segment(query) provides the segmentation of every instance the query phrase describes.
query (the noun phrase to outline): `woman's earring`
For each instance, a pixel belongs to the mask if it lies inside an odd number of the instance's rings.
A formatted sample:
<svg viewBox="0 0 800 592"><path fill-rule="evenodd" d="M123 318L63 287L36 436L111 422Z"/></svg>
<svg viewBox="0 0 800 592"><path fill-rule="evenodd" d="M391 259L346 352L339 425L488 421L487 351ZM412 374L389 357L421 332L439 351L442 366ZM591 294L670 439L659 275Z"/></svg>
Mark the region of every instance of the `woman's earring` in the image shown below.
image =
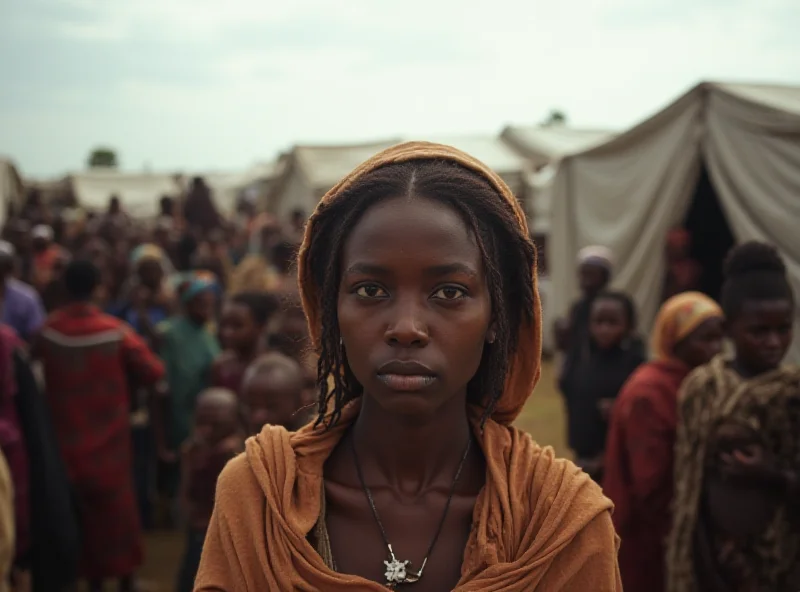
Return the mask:
<svg viewBox="0 0 800 592"><path fill-rule="evenodd" d="M496 334L494 330L491 330L487 335L487 343L492 344L495 342L496 338Z"/></svg>

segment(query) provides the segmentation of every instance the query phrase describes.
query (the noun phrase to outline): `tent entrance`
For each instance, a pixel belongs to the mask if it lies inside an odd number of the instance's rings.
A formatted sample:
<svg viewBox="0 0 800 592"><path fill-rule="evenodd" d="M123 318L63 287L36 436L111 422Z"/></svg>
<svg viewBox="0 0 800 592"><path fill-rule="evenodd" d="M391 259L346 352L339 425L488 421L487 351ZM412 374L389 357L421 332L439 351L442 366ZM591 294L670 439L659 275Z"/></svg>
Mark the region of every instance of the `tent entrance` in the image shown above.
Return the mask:
<svg viewBox="0 0 800 592"><path fill-rule="evenodd" d="M735 240L706 167L705 162L701 163L699 178L683 225L691 237L690 255L700 266L701 270L698 288L702 292L715 299L719 299L723 280L723 264L728 252L735 244Z"/></svg>

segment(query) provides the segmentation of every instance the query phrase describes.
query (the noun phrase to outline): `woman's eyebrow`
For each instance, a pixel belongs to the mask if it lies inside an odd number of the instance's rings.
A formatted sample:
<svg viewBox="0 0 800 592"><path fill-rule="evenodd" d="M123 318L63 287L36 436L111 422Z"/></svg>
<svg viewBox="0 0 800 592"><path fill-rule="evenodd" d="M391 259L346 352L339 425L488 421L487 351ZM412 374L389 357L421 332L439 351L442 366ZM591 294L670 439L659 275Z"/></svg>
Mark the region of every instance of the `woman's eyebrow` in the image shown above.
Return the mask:
<svg viewBox="0 0 800 592"><path fill-rule="evenodd" d="M434 277L439 277L458 273L473 277L478 277L478 272L473 267L463 263L457 262L452 263L432 266L424 270L425 274Z"/></svg>
<svg viewBox="0 0 800 592"><path fill-rule="evenodd" d="M350 266L345 271L346 274L371 275L385 275L389 273L389 271L386 267L375 264L361 262L357 262Z"/></svg>

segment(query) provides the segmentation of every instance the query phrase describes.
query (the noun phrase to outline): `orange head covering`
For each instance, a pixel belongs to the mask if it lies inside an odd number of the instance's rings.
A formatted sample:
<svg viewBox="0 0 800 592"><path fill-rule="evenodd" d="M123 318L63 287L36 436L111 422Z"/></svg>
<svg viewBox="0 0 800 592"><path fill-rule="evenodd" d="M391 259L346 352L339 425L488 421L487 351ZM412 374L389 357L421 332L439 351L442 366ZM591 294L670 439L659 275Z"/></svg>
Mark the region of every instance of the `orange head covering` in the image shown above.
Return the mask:
<svg viewBox="0 0 800 592"><path fill-rule="evenodd" d="M500 590L511 592L558 590L594 590L606 592L621 590L616 557L617 543L610 517L611 502L603 497L599 487L570 462L554 458L553 450L537 446L529 435L509 426L532 392L540 373L541 313L537 294L532 322L519 328L519 343L504 390L492 416L480 430L481 408L471 408L475 437L487 462L486 480L473 509L473 525L465 550L457 592ZM333 570L307 538L325 517L321 515L325 462L359 412L359 398L344 407L339 421L328 429L309 425L294 433L268 424L258 436L248 440L245 454L230 462L219 478L216 493L216 506L207 534L195 587L196 591L254 592L264 590L382 591L383 585ZM497 198L511 202L521 229L527 235L526 219L511 191L496 174L475 159L451 147L415 141L390 148L361 165L323 197L323 204L335 199L363 175L387 164L433 158L453 161L483 176L497 190ZM299 257L300 291L313 343L319 343L321 327L318 293L307 258L315 223L311 216Z"/></svg>
<svg viewBox="0 0 800 592"><path fill-rule="evenodd" d="M512 206L522 234L529 236L525 215L517 199L502 179L478 160L452 147L425 142L408 142L385 150L359 166L335 186L322 198L320 205L333 201L363 176L383 166L416 160L443 159L456 163L478 174L490 183L497 193L498 199L504 200ZM509 424L516 418L537 383L540 373L541 345L541 308L537 284L536 264L532 271L534 300L533 323L520 326L517 352L511 363L511 367L504 392L492 413L492 419L500 423ZM308 321L311 338L314 345L318 347L322 324L320 316L318 293L319 288L314 282L308 260L310 242L315 230L315 216L312 215L306 227L304 238L299 254L298 272L303 304Z"/></svg>
<svg viewBox="0 0 800 592"><path fill-rule="evenodd" d="M664 360L673 359L675 346L709 318L720 318L724 316L721 308L714 300L699 292L685 292L668 299L662 306L657 316L652 336L651 348L657 359Z"/></svg>

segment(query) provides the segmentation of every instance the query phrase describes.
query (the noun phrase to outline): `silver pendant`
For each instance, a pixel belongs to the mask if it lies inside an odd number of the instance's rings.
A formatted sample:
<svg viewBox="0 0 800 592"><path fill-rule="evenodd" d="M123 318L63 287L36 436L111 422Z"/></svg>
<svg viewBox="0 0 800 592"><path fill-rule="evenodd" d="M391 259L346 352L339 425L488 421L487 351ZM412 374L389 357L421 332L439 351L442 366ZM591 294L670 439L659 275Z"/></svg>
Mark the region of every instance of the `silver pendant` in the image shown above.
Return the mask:
<svg viewBox="0 0 800 592"><path fill-rule="evenodd" d="M396 558L390 545L388 545L390 556L390 560L384 560L386 584L389 588L393 588L398 584L409 584L417 582L420 578L422 574L422 570L416 573L409 571L410 561L400 561Z"/></svg>

